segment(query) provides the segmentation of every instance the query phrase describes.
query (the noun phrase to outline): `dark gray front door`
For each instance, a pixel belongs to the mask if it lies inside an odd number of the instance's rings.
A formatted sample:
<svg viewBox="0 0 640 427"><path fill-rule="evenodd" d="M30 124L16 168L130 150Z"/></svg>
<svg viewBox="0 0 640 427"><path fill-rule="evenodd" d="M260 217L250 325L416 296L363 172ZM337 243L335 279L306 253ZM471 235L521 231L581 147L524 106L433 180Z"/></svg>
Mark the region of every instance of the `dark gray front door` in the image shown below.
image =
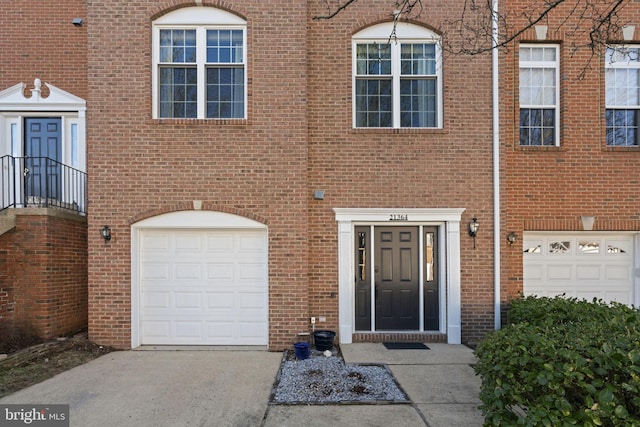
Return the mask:
<svg viewBox="0 0 640 427"><path fill-rule="evenodd" d="M438 330L439 324L438 266L437 227L397 226L373 227L373 236L371 227L358 225L355 229L356 240L355 245L355 321L356 331L372 331L372 296L373 298L373 313L376 331L413 331L420 330L420 303L424 308L423 331ZM420 280L422 272L423 299L420 298ZM421 229L423 233L421 251L419 235ZM374 252L372 257L371 251L372 247ZM372 288L372 278L375 284Z"/></svg>
<svg viewBox="0 0 640 427"><path fill-rule="evenodd" d="M60 199L61 193L61 118L25 118L25 192L27 197L42 199Z"/></svg>
<svg viewBox="0 0 640 427"><path fill-rule="evenodd" d="M419 268L418 227L375 227L375 266L376 330L419 330Z"/></svg>

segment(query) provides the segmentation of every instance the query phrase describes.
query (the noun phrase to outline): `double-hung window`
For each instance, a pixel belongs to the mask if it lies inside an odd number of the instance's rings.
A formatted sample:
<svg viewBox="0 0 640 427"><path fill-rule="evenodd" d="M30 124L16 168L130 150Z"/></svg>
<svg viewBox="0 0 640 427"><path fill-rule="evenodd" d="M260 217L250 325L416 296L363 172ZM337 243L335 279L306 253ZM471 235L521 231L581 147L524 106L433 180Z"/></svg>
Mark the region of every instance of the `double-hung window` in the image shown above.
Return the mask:
<svg viewBox="0 0 640 427"><path fill-rule="evenodd" d="M395 29L395 37L390 39L394 29L392 24L380 24L364 30L356 34L353 39L354 65L353 98L354 128L438 128L442 126L441 81L441 61L437 35L426 29L412 24L400 23Z"/></svg>
<svg viewBox="0 0 640 427"><path fill-rule="evenodd" d="M640 52L640 47L619 47L607 48L605 56L606 118L606 145L611 146L639 146L640 103L640 60L638 56Z"/></svg>
<svg viewBox="0 0 640 427"><path fill-rule="evenodd" d="M557 45L521 45L519 51L519 86L520 108L519 142L521 146L554 146L559 144L559 50Z"/></svg>
<svg viewBox="0 0 640 427"><path fill-rule="evenodd" d="M190 7L167 14L154 22L154 118L246 119L246 24L244 20L230 13L209 7Z"/></svg>

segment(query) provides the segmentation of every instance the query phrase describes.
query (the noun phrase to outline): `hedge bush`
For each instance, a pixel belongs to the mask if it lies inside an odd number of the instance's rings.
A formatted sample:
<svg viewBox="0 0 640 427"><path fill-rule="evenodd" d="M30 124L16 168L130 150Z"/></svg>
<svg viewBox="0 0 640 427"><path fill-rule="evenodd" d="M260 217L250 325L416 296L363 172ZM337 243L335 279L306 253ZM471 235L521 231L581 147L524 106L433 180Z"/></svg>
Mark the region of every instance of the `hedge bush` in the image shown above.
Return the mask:
<svg viewBox="0 0 640 427"><path fill-rule="evenodd" d="M525 297L513 301L509 316L509 326L490 334L480 342L475 352L478 360L475 370L482 380L481 390L482 410L487 426L640 426L640 314L638 310L621 304L606 304L599 300L591 302L561 297L549 298Z"/></svg>

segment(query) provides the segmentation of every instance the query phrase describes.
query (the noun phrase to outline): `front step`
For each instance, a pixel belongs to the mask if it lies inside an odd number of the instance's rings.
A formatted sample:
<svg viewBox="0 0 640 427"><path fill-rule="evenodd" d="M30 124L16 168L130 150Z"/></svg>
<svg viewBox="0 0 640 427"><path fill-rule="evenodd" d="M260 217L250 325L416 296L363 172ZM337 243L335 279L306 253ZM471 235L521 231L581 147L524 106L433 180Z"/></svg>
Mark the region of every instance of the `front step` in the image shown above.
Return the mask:
<svg viewBox="0 0 640 427"><path fill-rule="evenodd" d="M412 342L435 343L447 343L447 335L439 332L403 332L399 333L383 332L362 332L352 334L352 343L368 343L391 342Z"/></svg>

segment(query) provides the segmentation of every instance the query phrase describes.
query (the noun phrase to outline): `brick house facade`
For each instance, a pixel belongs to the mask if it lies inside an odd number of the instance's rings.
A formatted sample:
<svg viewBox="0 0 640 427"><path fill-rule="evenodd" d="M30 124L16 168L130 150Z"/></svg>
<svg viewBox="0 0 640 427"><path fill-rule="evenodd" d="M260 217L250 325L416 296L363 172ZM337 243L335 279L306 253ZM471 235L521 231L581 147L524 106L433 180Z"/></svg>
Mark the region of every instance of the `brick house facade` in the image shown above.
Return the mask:
<svg viewBox="0 0 640 427"><path fill-rule="evenodd" d="M86 169L89 181L87 216L88 328L92 341L121 348L164 344L261 345L277 351L290 345L302 333L322 328L337 331L339 342L413 340L474 344L500 321L499 310L520 293L536 289L524 274L555 265L551 259L527 261L527 244L552 244L577 239L573 247L580 246L581 216L596 216L595 231L616 231L600 243L636 257L638 218L634 177L637 147L606 147L602 130L584 124L602 122L604 90L601 67L594 67L583 81L561 85L559 146L519 146L518 49L500 55L500 217L495 219L492 111L492 54L471 56L439 55L437 44L443 21L460 14L463 1L432 7L417 20L397 26L397 40L387 43L393 28L386 0L359 1L331 20L313 19L324 12L324 2L198 1L108 1L100 2L65 1L54 10L3 9L0 22L59 18L51 29L61 39L49 49L16 28L21 52L41 52L22 55L0 74L0 90L38 78L86 102ZM539 41L532 30L520 40L525 44L562 43L562 34ZM561 50L561 73L584 61ZM474 238L467 231L475 217L480 227ZM633 298L638 298L636 278L627 283ZM210 101L227 90L229 103ZM108 241L99 233L106 224L112 232ZM590 234L585 241L591 249L598 236ZM512 231L517 240L511 245L505 237ZM388 99L390 112L379 106ZM598 172L583 166L588 160ZM559 186L557 167L563 167Z"/></svg>
<svg viewBox="0 0 640 427"><path fill-rule="evenodd" d="M78 215L78 209L61 209L45 197L33 193L27 198L24 193L23 168L33 168L31 164L24 163L23 141L25 118L42 119L54 116L75 132L79 123L79 109L74 110L87 95L87 28L72 25L72 18L86 16L86 2L73 0L57 3L9 2L0 7L0 21L6 36L0 40L0 49L3 59L0 68L0 189L2 206L0 212L0 332L34 333L43 338L50 338L77 331L87 326L87 216ZM35 79L41 80L40 92L33 92ZM50 89L49 82L66 90ZM65 191L70 188L65 182Z"/></svg>
<svg viewBox="0 0 640 427"><path fill-rule="evenodd" d="M517 236L517 243L502 245L502 301L508 301L521 294L552 295L563 293L570 297L615 301L638 306L640 302L640 287L638 281L640 212L637 170L640 165L638 138L638 54L612 61L604 46L589 47L589 32L570 30L586 22L580 22L580 12L567 3L552 11L542 23L522 34L512 49L502 53L500 63L501 141L504 168L503 197L504 236L512 232ZM554 139L546 144L530 145L520 133L524 125L520 113L529 107L524 97L524 68L541 66L527 61L530 49L555 51L556 57L545 66L558 68L556 89L558 97L545 107L557 110ZM638 49L640 34L637 28L637 6L630 3L619 11L620 22L615 21L607 41L610 47ZM625 141L612 141L612 122L607 115L617 109L635 114L635 123L629 122L622 133L631 137ZM610 69L611 65L629 73L627 83L618 85ZM616 92L629 98L624 106L609 105ZM518 1L506 4L517 14Z"/></svg>

